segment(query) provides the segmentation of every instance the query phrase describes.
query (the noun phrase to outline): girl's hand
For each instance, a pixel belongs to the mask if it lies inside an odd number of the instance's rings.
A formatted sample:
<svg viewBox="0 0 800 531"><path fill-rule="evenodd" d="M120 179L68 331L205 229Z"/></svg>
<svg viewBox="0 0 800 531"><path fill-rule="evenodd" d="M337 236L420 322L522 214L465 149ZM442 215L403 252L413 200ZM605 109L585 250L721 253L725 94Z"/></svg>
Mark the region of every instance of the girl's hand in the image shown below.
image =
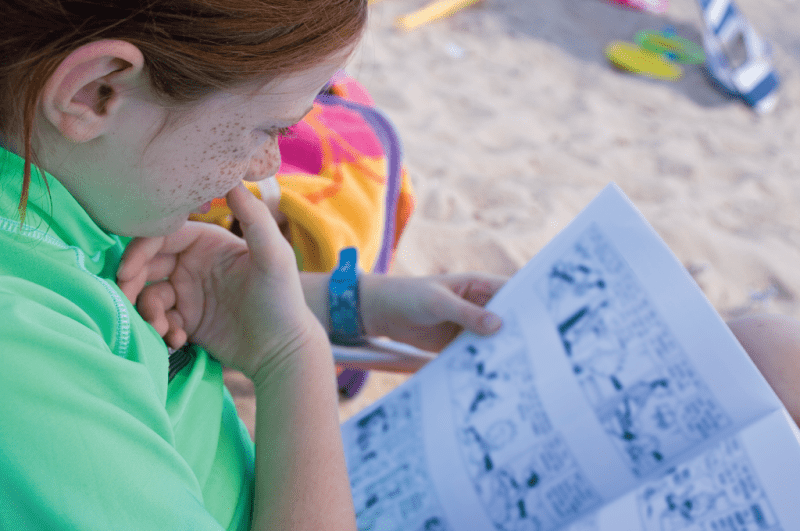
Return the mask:
<svg viewBox="0 0 800 531"><path fill-rule="evenodd" d="M375 275L362 275L359 286L362 316L367 336L384 336L428 351L439 352L464 329L483 335L493 334L501 328L502 322L498 316L482 308L506 282L506 278L487 274L467 273L416 278Z"/></svg>
<svg viewBox="0 0 800 531"><path fill-rule="evenodd" d="M188 340L205 348L224 364L237 368L252 378L265 364L279 362L302 345L326 337L319 323L305 303L294 254L265 205L254 197L244 186L240 185L226 195L227 203L243 228L244 240L222 228L209 224L188 222L178 231L168 236L134 240L127 248L117 275L120 288L131 301L136 301L139 312L173 348L179 348Z"/></svg>

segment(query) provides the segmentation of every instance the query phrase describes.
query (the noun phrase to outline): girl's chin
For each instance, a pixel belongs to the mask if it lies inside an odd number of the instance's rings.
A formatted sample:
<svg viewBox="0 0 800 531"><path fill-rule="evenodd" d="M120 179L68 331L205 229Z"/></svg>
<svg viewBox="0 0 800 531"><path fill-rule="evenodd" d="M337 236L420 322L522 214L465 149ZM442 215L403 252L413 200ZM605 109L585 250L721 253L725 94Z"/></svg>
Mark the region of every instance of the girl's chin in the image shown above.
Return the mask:
<svg viewBox="0 0 800 531"><path fill-rule="evenodd" d="M176 217L164 218L155 222L151 225L141 227L138 236L141 237L158 237L170 235L183 227L188 220L188 215L182 215L184 216Z"/></svg>
<svg viewBox="0 0 800 531"><path fill-rule="evenodd" d="M129 220L126 222L118 222L114 224L101 225L103 229L111 233L119 236L132 238L141 237L145 238L166 236L175 232L185 225L189 217L189 213L179 214L176 213L166 217L157 218L153 218L146 220Z"/></svg>
<svg viewBox="0 0 800 531"><path fill-rule="evenodd" d="M144 221L135 225L130 224L116 232L112 230L111 231L121 236L138 237L156 237L165 236L173 233L180 229L189 219L193 215L202 215L206 214L210 211L212 206L211 201L208 201L191 212L182 214L174 213L167 217Z"/></svg>

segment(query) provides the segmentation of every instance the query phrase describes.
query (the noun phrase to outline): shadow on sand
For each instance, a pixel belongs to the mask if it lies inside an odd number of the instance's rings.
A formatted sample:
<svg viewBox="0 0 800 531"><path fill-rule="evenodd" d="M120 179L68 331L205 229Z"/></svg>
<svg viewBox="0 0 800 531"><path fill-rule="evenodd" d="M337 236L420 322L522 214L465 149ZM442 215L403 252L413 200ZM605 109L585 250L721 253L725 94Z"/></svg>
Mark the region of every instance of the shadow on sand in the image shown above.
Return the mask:
<svg viewBox="0 0 800 531"><path fill-rule="evenodd" d="M597 63L611 69L615 68L607 60L603 51L610 42L618 40L631 42L639 30L659 30L670 28L679 35L697 43L702 43L700 12L698 8L697 22L692 24L672 19L667 15L661 16L608 3L601 0L484 0L465 12L465 16L459 18L458 24L463 30L480 33L483 17L492 17L511 37L529 38L548 42L559 47L582 61ZM684 75L680 80L674 82L651 80L655 84L666 84L701 106L706 107L728 106L734 98L717 89L713 80L709 78L703 65L683 65ZM619 75L633 75L621 71Z"/></svg>

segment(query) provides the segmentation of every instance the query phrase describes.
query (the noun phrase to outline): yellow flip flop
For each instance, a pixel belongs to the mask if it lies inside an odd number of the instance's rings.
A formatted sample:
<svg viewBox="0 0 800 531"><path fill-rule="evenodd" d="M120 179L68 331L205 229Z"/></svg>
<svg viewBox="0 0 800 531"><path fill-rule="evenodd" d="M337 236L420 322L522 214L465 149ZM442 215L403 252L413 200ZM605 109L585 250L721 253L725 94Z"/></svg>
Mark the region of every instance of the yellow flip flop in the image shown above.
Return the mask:
<svg viewBox="0 0 800 531"><path fill-rule="evenodd" d="M681 67L665 58L660 54L646 50L634 44L621 41L614 41L607 46L605 52L609 61L620 69L653 78L674 81L679 79L683 72Z"/></svg>

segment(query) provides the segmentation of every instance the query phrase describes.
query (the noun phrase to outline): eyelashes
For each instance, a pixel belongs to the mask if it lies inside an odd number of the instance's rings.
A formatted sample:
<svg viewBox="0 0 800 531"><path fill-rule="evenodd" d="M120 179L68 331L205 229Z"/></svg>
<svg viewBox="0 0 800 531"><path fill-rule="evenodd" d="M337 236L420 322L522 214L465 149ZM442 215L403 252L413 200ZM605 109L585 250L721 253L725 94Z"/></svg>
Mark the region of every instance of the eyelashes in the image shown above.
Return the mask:
<svg viewBox="0 0 800 531"><path fill-rule="evenodd" d="M262 135L266 135L269 139L274 140L287 137L292 139L293 135L293 126L289 126L287 127L281 127L259 129L255 131L257 131ZM264 137L261 136L262 142Z"/></svg>
<svg viewBox="0 0 800 531"><path fill-rule="evenodd" d="M285 137L289 135L291 131L291 127L284 127L279 129L271 130L269 133L271 137L276 138L280 138Z"/></svg>

